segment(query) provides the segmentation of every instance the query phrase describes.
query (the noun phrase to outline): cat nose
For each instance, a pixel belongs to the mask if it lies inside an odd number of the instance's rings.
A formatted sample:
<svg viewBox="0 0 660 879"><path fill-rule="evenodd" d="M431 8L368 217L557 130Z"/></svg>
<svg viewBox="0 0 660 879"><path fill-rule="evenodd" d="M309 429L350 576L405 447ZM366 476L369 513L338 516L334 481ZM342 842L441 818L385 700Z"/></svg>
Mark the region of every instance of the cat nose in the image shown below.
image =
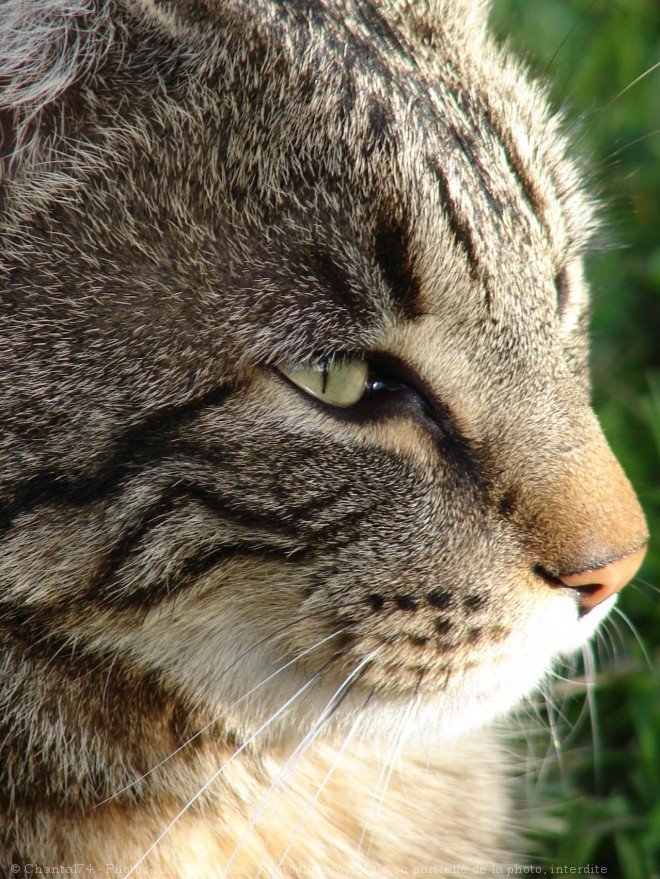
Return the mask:
<svg viewBox="0 0 660 879"><path fill-rule="evenodd" d="M634 577L641 565L646 552L646 546L638 550L598 568L586 569L573 574L561 575L558 578L562 583L578 592L580 607L584 614L619 591Z"/></svg>

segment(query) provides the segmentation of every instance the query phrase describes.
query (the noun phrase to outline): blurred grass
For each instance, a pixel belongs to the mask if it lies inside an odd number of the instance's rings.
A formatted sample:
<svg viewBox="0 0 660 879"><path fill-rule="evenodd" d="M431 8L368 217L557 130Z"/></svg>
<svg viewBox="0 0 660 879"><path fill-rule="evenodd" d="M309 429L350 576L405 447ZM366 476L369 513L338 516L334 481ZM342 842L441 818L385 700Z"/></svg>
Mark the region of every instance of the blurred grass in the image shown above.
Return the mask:
<svg viewBox="0 0 660 879"><path fill-rule="evenodd" d="M552 80L554 101L577 124L573 132L577 153L586 159L592 189L602 200L605 248L592 256L588 269L593 289L592 354L595 404L608 439L635 485L647 513L652 536L648 555L639 577L623 593L618 605L632 625L616 614L600 644L612 643L608 656L600 656L600 673L594 695L598 732L595 736L588 720L577 723L585 704L579 697L566 707L567 717L560 727L559 738L571 736L539 789L538 802L547 804L556 818L540 836L539 863L547 867L596 865L613 879L660 879L660 663L660 211L660 68L633 85L637 78L660 61L660 3L656 0L496 0L493 20L503 37L509 36L517 52L528 58L537 74Z"/></svg>

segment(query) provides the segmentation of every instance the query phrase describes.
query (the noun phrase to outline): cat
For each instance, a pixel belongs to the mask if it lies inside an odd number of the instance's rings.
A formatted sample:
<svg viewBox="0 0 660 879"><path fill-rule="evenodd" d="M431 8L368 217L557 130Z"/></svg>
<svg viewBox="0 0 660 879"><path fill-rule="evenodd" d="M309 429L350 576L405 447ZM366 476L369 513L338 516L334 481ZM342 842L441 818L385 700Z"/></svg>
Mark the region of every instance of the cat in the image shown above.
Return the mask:
<svg viewBox="0 0 660 879"><path fill-rule="evenodd" d="M173 873L183 876L424 874L525 863L509 769L492 727L549 678L556 658L572 654L590 638L643 558L648 535L642 511L589 406L587 292L581 264L595 226L594 205L543 88L493 40L483 0L7 0L0 12L2 175L0 186L2 631L0 860L6 872Z"/></svg>

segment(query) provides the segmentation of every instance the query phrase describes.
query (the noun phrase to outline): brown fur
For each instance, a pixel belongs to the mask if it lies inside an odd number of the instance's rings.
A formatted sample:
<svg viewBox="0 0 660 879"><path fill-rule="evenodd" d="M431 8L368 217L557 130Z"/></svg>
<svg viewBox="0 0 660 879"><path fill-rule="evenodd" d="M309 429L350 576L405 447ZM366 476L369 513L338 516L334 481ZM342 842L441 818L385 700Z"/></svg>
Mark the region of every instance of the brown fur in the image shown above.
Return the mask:
<svg viewBox="0 0 660 879"><path fill-rule="evenodd" d="M547 679L555 659L582 646L612 603L580 616L578 594L559 578L606 565L639 549L647 541L643 515L589 408L585 285L580 265L593 225L592 206L542 90L490 39L483 3L190 0L13 2L3 23L0 292L2 296L0 487L2 600L0 861L4 864L84 863L217 877L227 868L275 876L281 866L313 876L512 862L516 856L505 764L486 729ZM335 357L366 359L381 387L347 410L326 405L288 380L293 366Z"/></svg>

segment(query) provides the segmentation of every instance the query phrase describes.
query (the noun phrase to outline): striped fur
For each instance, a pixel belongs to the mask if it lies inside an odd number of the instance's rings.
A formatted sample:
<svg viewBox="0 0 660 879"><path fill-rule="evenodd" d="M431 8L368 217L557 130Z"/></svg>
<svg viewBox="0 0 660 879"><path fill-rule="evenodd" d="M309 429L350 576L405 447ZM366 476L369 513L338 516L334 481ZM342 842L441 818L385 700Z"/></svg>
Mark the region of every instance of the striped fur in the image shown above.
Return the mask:
<svg viewBox="0 0 660 879"><path fill-rule="evenodd" d="M512 862L516 854L506 766L487 729L548 677L555 659L583 645L612 603L580 617L575 595L556 578L627 555L646 540L643 516L588 407L586 292L580 264L593 227L592 205L542 90L489 37L484 3L314 0L69 0L8 0L0 14L0 128L1 461L0 860L3 864L83 864L180 872L182 876L277 875L281 867L313 876ZM330 408L290 384L278 367L340 356L365 357L385 385L348 410Z"/></svg>

